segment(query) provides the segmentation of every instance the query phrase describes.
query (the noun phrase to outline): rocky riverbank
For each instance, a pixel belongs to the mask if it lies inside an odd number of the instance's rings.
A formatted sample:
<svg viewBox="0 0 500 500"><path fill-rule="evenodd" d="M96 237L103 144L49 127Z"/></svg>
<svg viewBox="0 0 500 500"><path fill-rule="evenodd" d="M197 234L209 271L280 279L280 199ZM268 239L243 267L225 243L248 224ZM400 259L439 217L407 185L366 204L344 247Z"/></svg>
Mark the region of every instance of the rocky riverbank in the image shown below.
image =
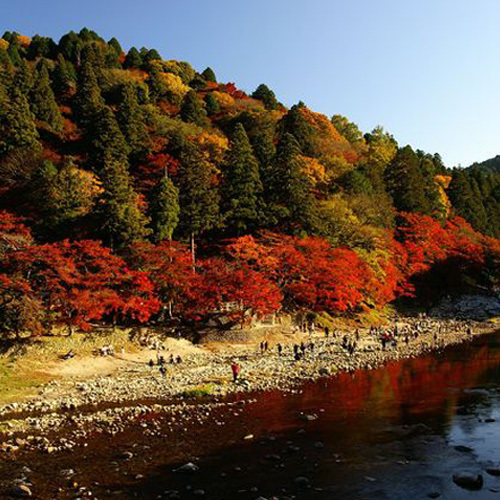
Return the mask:
<svg viewBox="0 0 500 500"><path fill-rule="evenodd" d="M280 356L276 345L270 344L268 352L260 353L259 344L219 345L210 349L184 349L181 363L168 364L169 356L176 352L170 341L168 349L149 351L153 366L146 360L141 363L126 364L114 374L87 377L83 380L52 380L44 386L37 397L27 401L11 403L0 407L0 428L3 433L0 448L8 455L29 451L34 451L51 454L84 446L89 436L98 434L115 435L123 431L132 422L140 421L145 433L153 436L161 432L155 418L160 416L172 430L193 421L204 422L214 409L236 404L226 396L236 393L246 393L274 389L292 391L301 382L357 369L373 369L389 361L418 356L428 351L469 340L472 336L492 331L499 328L491 323L477 323L416 318L408 318L395 323L386 333L398 332L398 342L389 342L385 350L380 341L380 333L364 329L333 332L327 340L322 332L295 338L288 344L282 343L283 350ZM304 342L306 348L304 356L298 361L293 358L293 342ZM242 367L241 376L237 383L232 383L230 364L236 361ZM167 359L166 374L162 374L156 364L158 354ZM353 343L359 338L354 354L343 346L344 342ZM316 415L305 415L304 419L314 419ZM245 402L251 402L253 395Z"/></svg>

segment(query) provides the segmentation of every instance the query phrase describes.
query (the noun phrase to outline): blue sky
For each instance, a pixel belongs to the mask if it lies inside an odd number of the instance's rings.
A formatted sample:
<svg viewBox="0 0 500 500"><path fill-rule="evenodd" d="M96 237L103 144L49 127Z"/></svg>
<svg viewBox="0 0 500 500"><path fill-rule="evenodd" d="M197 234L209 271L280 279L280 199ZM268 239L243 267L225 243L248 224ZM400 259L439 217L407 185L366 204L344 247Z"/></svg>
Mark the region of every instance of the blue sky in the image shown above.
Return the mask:
<svg viewBox="0 0 500 500"><path fill-rule="evenodd" d="M242 90L251 91L261 82L270 86L285 105L290 106L300 100L316 111L330 115L340 113L357 123L364 132L380 124L393 134L401 145L409 144L429 152L439 152L448 166L465 165L500 154L500 0L152 0L135 1L125 0L26 0L22 2L3 2L0 30L14 30L29 36L37 33L59 39L65 32L86 26L108 39L115 35L126 49L133 45L157 48L165 59L185 59L200 71L209 65L215 70L220 81L234 81Z"/></svg>

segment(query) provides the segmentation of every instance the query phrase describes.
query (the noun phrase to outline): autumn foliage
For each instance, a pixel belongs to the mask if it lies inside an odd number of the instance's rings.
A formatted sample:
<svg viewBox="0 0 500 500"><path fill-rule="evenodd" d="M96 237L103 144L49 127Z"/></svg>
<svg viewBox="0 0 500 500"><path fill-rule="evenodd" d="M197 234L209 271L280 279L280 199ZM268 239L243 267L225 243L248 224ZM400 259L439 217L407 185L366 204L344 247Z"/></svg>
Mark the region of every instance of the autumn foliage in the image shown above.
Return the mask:
<svg viewBox="0 0 500 500"><path fill-rule="evenodd" d="M439 155L399 146L395 138L380 126L365 134L343 115L324 116L300 102L287 109L268 86L261 83L250 96L232 83L219 82L212 68L199 73L187 62L163 59L157 50L131 47L125 55L117 39L107 41L85 27L79 33L69 32L58 43L47 37L27 37L7 31L0 40L0 324L3 335L41 334L55 331L90 330L95 323L132 325L138 323L233 326L276 313L311 312L350 316L381 307L403 296L431 297L433 293L473 286L495 291L500 283L500 242L484 235L497 236L499 178L495 162L463 171L446 169Z"/></svg>
<svg viewBox="0 0 500 500"><path fill-rule="evenodd" d="M368 258L349 248L333 248L326 240L315 237L302 238L269 232L262 233L259 237L245 236L226 242L219 256L201 259L194 268L188 247L178 242L137 243L122 257L95 241L86 240L36 244L22 221L6 212L1 212L0 217L0 313L3 331L18 334L27 329L35 333L47 332L55 326L88 330L95 321L128 323L179 318L185 321L206 321L211 318L224 317L240 323L282 310L327 312L331 314L350 314L372 307L380 307L400 296L414 293L416 283L429 274L454 280L465 275L478 277L487 265L498 271L500 248L497 240L481 236L460 218L450 220L443 224L430 217L413 214L401 214L399 227L382 242L376 258Z"/></svg>

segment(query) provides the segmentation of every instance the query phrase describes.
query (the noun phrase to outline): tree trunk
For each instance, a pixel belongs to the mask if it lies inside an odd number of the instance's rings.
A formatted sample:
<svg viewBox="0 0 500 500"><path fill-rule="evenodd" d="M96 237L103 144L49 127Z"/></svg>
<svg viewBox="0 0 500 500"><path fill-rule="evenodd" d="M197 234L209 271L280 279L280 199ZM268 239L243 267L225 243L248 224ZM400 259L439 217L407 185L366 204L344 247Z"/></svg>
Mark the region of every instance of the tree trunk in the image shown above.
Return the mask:
<svg viewBox="0 0 500 500"><path fill-rule="evenodd" d="M192 232L190 236L190 242L191 254L192 258L193 272L195 271L196 258L195 253L195 236L193 232Z"/></svg>

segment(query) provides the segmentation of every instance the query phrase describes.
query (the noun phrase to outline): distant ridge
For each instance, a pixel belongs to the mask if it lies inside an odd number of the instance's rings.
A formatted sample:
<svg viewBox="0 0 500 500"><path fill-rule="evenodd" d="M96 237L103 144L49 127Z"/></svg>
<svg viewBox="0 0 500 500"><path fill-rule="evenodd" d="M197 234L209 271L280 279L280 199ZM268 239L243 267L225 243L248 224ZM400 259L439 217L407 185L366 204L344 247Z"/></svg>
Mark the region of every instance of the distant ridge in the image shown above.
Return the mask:
<svg viewBox="0 0 500 500"><path fill-rule="evenodd" d="M500 155L498 155L493 158L486 160L482 162L476 162L471 165L468 169L481 169L484 171L495 173L500 173Z"/></svg>

